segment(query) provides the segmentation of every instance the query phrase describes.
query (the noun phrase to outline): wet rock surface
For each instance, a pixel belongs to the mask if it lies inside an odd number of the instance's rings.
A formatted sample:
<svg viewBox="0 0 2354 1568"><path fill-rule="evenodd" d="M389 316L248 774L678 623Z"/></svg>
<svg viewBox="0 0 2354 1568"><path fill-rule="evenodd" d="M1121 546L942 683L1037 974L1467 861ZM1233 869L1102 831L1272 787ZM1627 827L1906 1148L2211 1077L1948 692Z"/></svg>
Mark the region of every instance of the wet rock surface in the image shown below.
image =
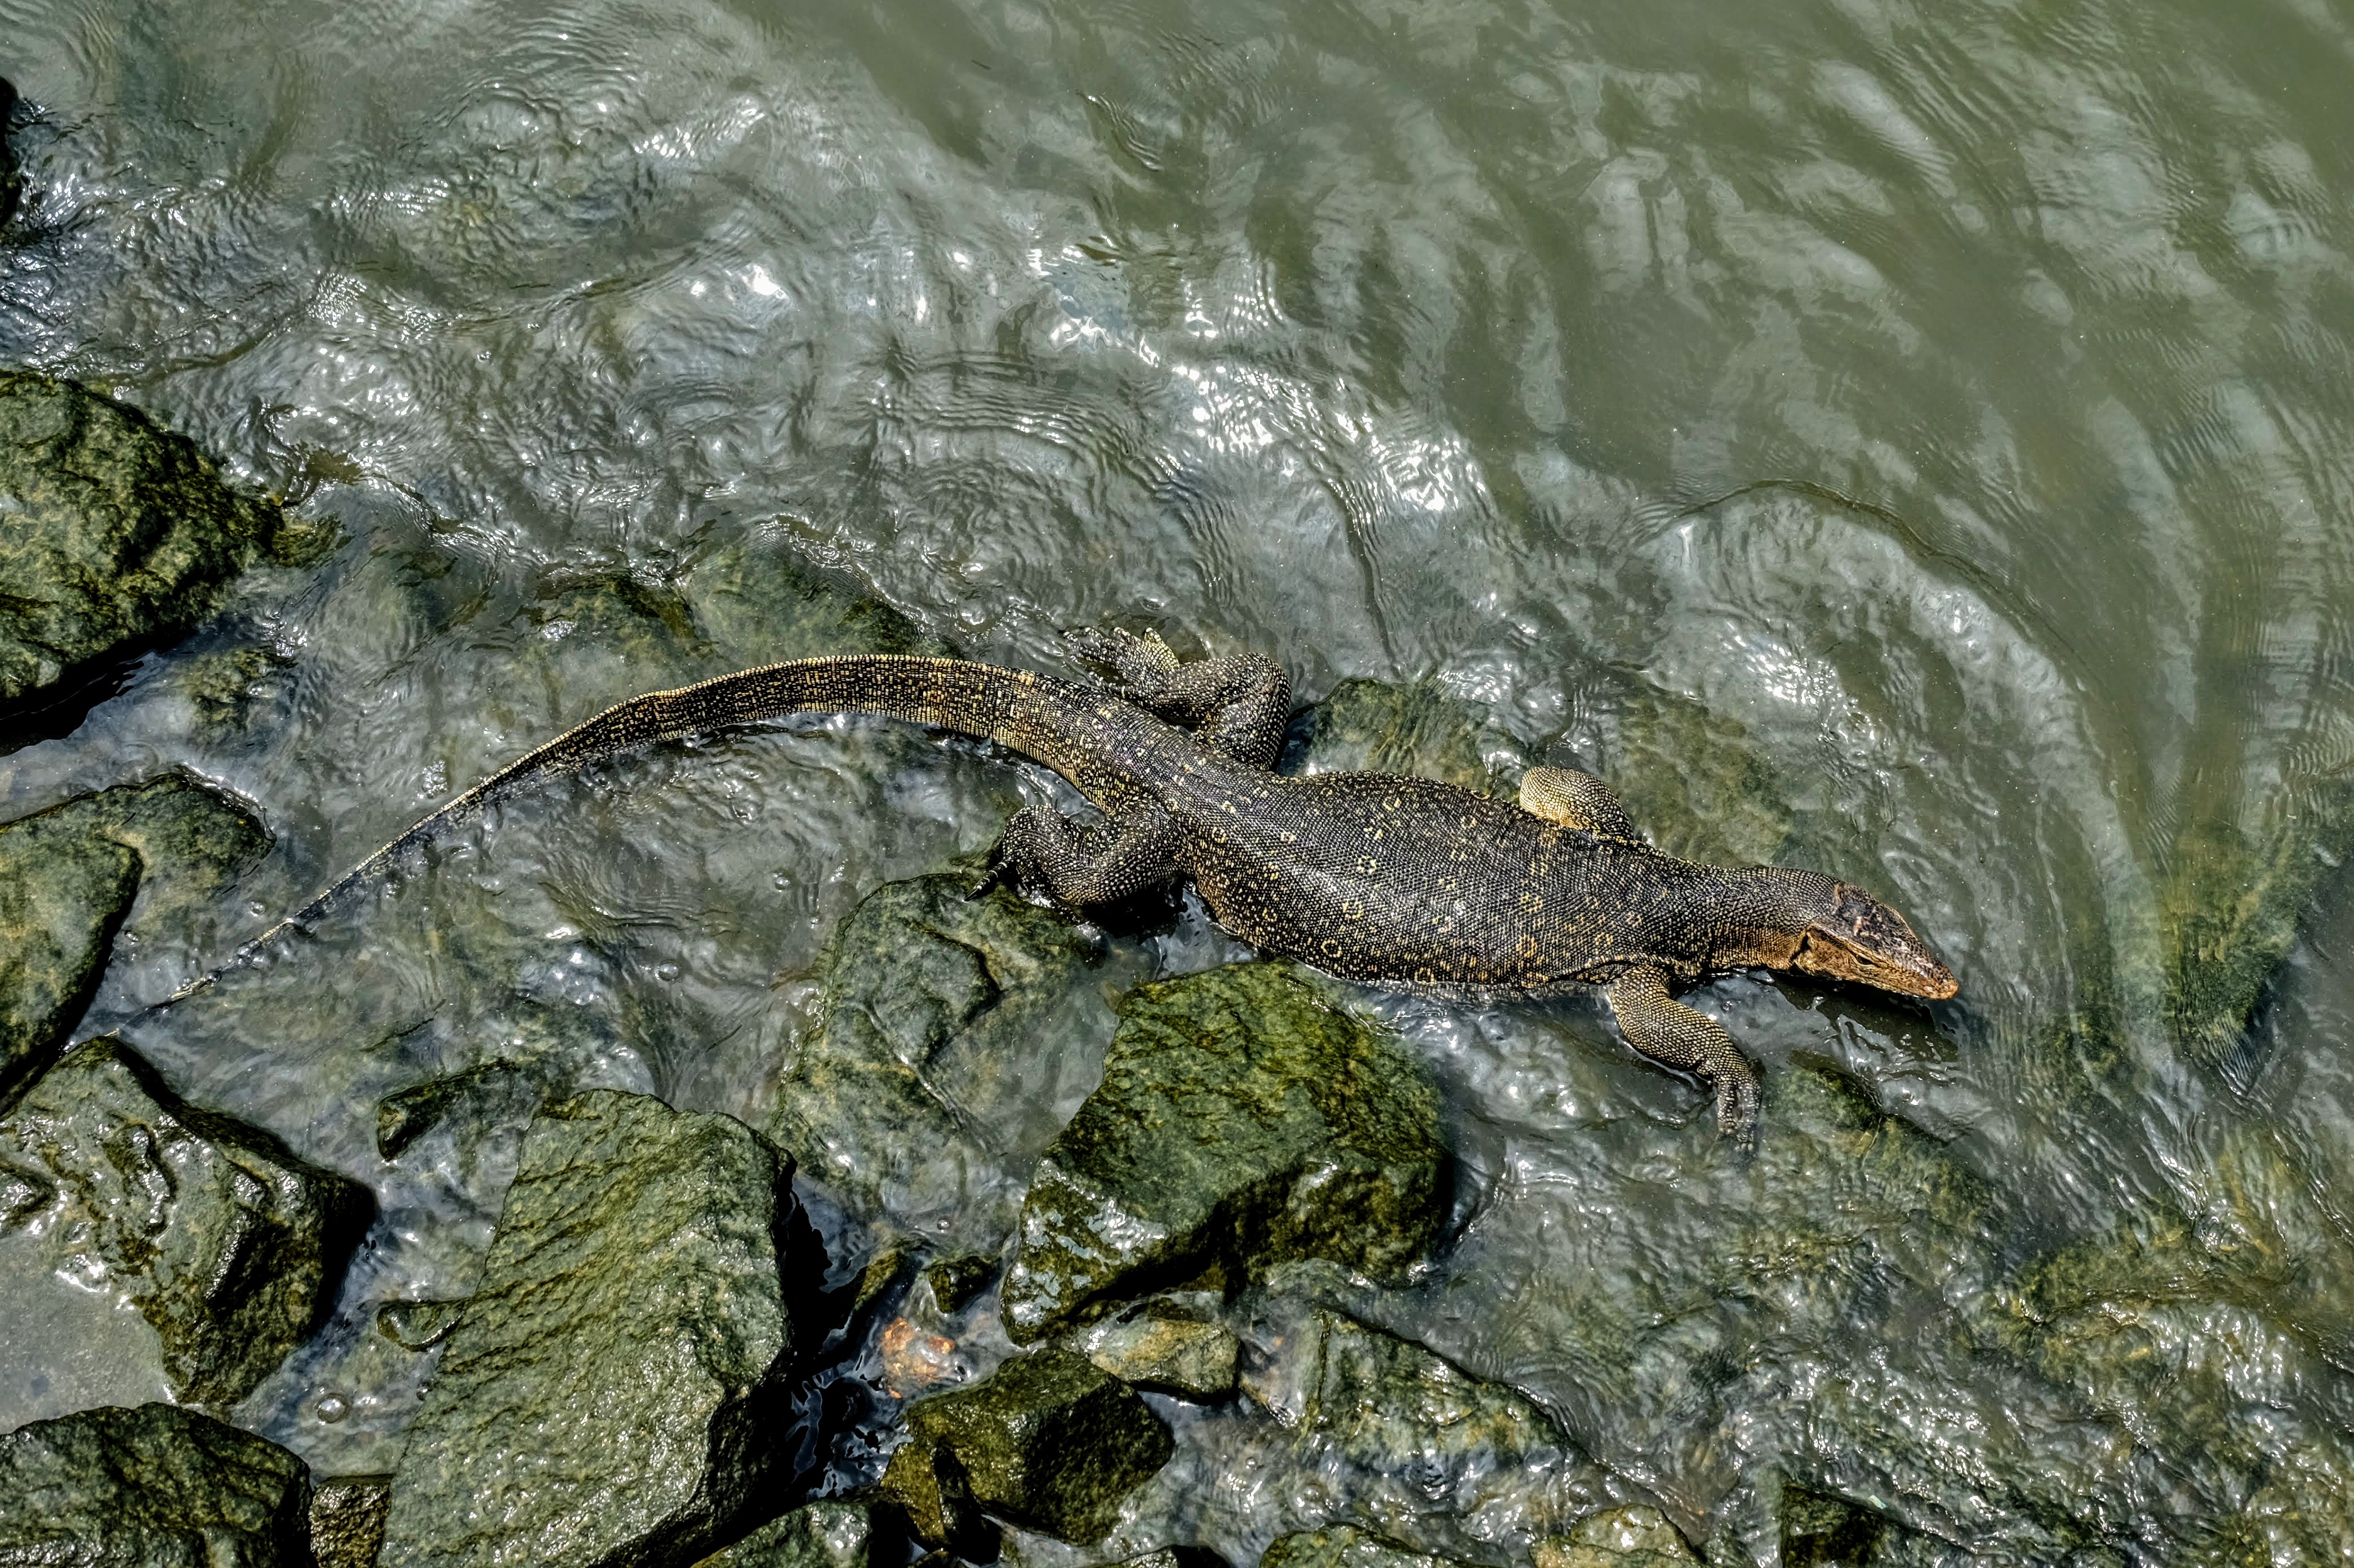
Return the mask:
<svg viewBox="0 0 2354 1568"><path fill-rule="evenodd" d="M309 1513L311 1548L318 1568L375 1568L382 1546L385 1517L389 1504L390 1478L385 1475L317 1479Z"/></svg>
<svg viewBox="0 0 2354 1568"><path fill-rule="evenodd" d="M986 1234L999 1205L1010 1220L1013 1182L1060 1123L1055 1110L1076 1101L1086 1054L1074 1049L1103 1011L1083 986L1101 959L1101 940L1061 916L1002 893L969 902L965 879L940 874L885 885L860 903L831 941L814 1036L801 1045L782 1080L769 1134L804 1160L807 1171L856 1203L906 1219L952 1215Z"/></svg>
<svg viewBox="0 0 2354 1568"><path fill-rule="evenodd" d="M1173 1303L1153 1300L1131 1315L1092 1326L1076 1338L1073 1343L1101 1369L1136 1387L1197 1401L1221 1399L1235 1392L1241 1342L1224 1324L1198 1316Z"/></svg>
<svg viewBox="0 0 2354 1568"><path fill-rule="evenodd" d="M1404 1544L1354 1526L1344 1525L1288 1534L1273 1541L1259 1560L1260 1568L1451 1568L1458 1561L1422 1552Z"/></svg>
<svg viewBox="0 0 2354 1568"><path fill-rule="evenodd" d="M1019 1248L1002 1290L1008 1330L1017 1341L1032 1340L1117 1301L1189 1281L1236 1287L1281 1261L1319 1256L1374 1277L1399 1277L1426 1254L1444 1219L1449 1161L1439 1139L1437 1095L1426 1069L1381 1033L1338 1008L1332 995L1291 965L1248 963L1140 987L1125 999L1100 1085L1042 1157L1022 1212Z"/></svg>
<svg viewBox="0 0 2354 1568"><path fill-rule="evenodd" d="M950 1313L960 1311L983 1293L1000 1272L1000 1259L988 1254L964 1253L936 1260L926 1266L922 1274L940 1311Z"/></svg>
<svg viewBox="0 0 2354 1568"><path fill-rule="evenodd" d="M907 1442L893 1457L882 1481L883 1495L904 1511L917 1540L969 1554L989 1554L989 1531L981 1513L1079 1545L1099 1540L1110 1530L1125 1498L1167 1463L1174 1446L1168 1428L1133 1391L1076 1353L1051 1347L1013 1357L980 1383L917 1402L907 1411Z"/></svg>
<svg viewBox="0 0 2354 1568"><path fill-rule="evenodd" d="M176 1400L221 1407L238 1401L322 1321L373 1206L364 1188L295 1158L270 1133L186 1105L137 1054L110 1036L75 1048L41 1077L0 1124L0 1287L10 1319L31 1329L58 1303L53 1279L136 1311L154 1332L145 1358ZM69 1384L46 1390L0 1389L0 1410L21 1419L80 1398ZM108 1369L113 1378L137 1376L137 1368Z"/></svg>
<svg viewBox="0 0 2354 1568"><path fill-rule="evenodd" d="M139 410L69 382L30 372L0 371L0 508L10 516L0 561L0 712L38 704L101 662L186 630L216 604L220 588L278 540L281 521L275 506L232 491L196 446Z"/></svg>
<svg viewBox="0 0 2354 1568"><path fill-rule="evenodd" d="M411 1351L425 1351L445 1340L456 1329L466 1308L464 1300L405 1300L382 1303L377 1309L375 1319L378 1333L393 1342Z"/></svg>
<svg viewBox="0 0 2354 1568"><path fill-rule="evenodd" d="M25 1425L0 1437L0 1561L13 1564L86 1564L92 1568L147 1568L201 1563L210 1568L303 1568L313 1561L309 1541L310 1477L302 1462L284 1448L199 1413L160 1403L132 1408L103 1408Z"/></svg>
<svg viewBox="0 0 2354 1568"><path fill-rule="evenodd" d="M379 1154L387 1160L396 1160L418 1139L456 1113L481 1123L494 1123L526 1112L537 1105L546 1091L537 1075L509 1061L495 1060L390 1094L376 1104L376 1143Z"/></svg>
<svg viewBox="0 0 2354 1568"><path fill-rule="evenodd" d="M862 1502L820 1502L807 1505L759 1527L734 1543L702 1559L695 1568L868 1568L871 1525L868 1506Z"/></svg>
<svg viewBox="0 0 2354 1568"><path fill-rule="evenodd" d="M143 895L140 924L146 928L187 928L193 914L267 847L267 834L240 804L186 776L174 774L85 796L0 825L0 1111L57 1056L97 990L118 932Z"/></svg>
<svg viewBox="0 0 2354 1568"><path fill-rule="evenodd" d="M12 128L9 123L18 105L18 96L14 87L4 78L0 78L0 226L5 226L14 216L22 196L22 181L10 139Z"/></svg>
<svg viewBox="0 0 2354 1568"><path fill-rule="evenodd" d="M1681 1535L1658 1510L1641 1505L1600 1511L1579 1522L1567 1535L1538 1542L1532 1555L1535 1568L1696 1568L1698 1562ZM1796 1568L1802 1560L1792 1555L1792 1539L1786 1525L1783 1547L1784 1568Z"/></svg>
<svg viewBox="0 0 2354 1568"><path fill-rule="evenodd" d="M395 1479L386 1536L387 1563L424 1563L502 1560L519 1554L550 1564L690 1559L776 1483L790 1423L780 1387L794 1349L800 1261L779 1253L794 1213L790 1159L731 1118L677 1112L649 1097L599 1089L552 1106L532 1122L481 1284L443 1353Z"/></svg>

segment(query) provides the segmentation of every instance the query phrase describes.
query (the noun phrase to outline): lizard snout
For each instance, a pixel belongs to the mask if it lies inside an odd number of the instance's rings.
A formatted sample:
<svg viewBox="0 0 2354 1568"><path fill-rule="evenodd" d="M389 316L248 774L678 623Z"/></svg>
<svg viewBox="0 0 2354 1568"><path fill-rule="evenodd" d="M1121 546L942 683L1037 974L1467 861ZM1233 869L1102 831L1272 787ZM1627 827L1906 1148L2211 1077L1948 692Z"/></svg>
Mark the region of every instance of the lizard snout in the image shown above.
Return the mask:
<svg viewBox="0 0 2354 1568"><path fill-rule="evenodd" d="M1949 999L1958 991L1956 977L1930 950L1899 913L1861 890L1843 883L1837 885L1835 908L1830 915L1807 927L1790 966L1802 972L1872 986L1878 989L1933 1000Z"/></svg>

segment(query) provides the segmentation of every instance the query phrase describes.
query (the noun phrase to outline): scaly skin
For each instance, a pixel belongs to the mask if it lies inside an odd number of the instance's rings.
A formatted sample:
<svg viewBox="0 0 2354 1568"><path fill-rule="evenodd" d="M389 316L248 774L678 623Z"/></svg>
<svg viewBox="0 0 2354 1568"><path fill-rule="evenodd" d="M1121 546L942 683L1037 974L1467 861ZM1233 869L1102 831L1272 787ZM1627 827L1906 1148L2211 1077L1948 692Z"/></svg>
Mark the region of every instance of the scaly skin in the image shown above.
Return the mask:
<svg viewBox="0 0 2354 1568"><path fill-rule="evenodd" d="M1087 631L1072 635L1079 657L1110 673L1104 686L957 661L885 655L812 659L772 665L624 702L520 759L435 811L230 961L238 965L419 842L526 783L656 740L809 711L875 713L989 739L1059 772L1105 815L1090 829L1034 806L1013 818L975 895L1002 880L1037 889L1082 914L1190 877L1218 923L1242 939L1352 981L1455 997L1533 998L1601 986L1628 1040L1649 1056L1711 1082L1723 1133L1753 1139L1757 1079L1722 1027L1669 994L1712 972L1758 967L1803 972L1933 999L1954 995L1956 982L1893 909L1827 874L1778 867L1716 868L1677 860L1645 844L1609 789L1583 773L1532 769L1516 805L1430 779L1351 772L1288 779L1272 772L1290 709L1288 680L1271 660L1251 655L1182 665L1157 639Z"/></svg>

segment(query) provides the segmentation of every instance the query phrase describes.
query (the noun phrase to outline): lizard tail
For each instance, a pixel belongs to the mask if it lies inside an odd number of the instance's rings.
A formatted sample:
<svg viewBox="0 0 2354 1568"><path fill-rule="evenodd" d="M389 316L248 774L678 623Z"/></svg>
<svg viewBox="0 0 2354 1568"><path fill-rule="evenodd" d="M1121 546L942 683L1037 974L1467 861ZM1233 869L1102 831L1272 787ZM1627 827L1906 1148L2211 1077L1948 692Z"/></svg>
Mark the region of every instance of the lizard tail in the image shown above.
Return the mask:
<svg viewBox="0 0 2354 1568"><path fill-rule="evenodd" d="M779 662L625 700L526 754L430 812L290 916L239 948L228 960L175 991L162 1007L207 988L222 975L247 966L279 939L314 922L351 890L386 871L403 853L527 785L654 742L807 712L871 713L998 742L1074 779L1084 760L1076 751L1069 719L1082 696L1077 688L1051 677L957 660L902 655L848 655Z"/></svg>

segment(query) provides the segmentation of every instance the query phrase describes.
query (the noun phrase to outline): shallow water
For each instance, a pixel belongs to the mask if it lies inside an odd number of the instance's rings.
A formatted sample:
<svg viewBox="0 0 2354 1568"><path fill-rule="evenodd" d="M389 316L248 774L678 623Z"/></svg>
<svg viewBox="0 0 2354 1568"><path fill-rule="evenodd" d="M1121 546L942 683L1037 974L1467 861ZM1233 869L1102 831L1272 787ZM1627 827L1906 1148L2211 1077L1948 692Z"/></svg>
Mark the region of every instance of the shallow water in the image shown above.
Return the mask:
<svg viewBox="0 0 2354 1568"><path fill-rule="evenodd" d="M1959 1548L2034 1561L2094 1548L2182 1562L2240 1551L2218 1519L2264 1516L2245 1560L2287 1561L2354 1528L2262 1499L2354 1470L2354 1061L2341 856L2354 779L2353 14L2327 0L2077 3L1080 5L0 5L0 67L39 113L24 133L33 199L0 259L0 355L113 388L345 532L323 567L258 572L204 632L144 662L74 730L0 757L7 814L182 763L252 800L277 842L229 905L119 953L86 1033L154 1002L452 791L618 697L779 655L760 614L706 608L769 549L839 575L969 655L1051 669L1057 629L1117 614L1282 659L1306 699L1346 677L1431 678L1490 715L1501 749L1670 780L1629 796L1638 821L1727 755L1773 805L1734 847L1861 880L1904 909L1962 978L1961 997L1928 1009L1736 977L1701 994L1774 1078L1829 1061L1921 1135L1872 1192L1789 1155L1728 1162L1692 1087L1636 1061L1592 1006L1490 1012L1372 999L1441 1071L1467 1171L1459 1237L1425 1287L1362 1309L1540 1399L1610 1473L1659 1497L1689 1531L1757 1553L1769 1475L1841 1491ZM759 1119L831 927L866 890L981 848L1037 780L963 746L842 723L733 735L620 762L508 807L270 964L133 1029L180 1086L375 1184L386 1211L346 1303L463 1291L494 1213L512 1144L375 1157L372 1105L387 1090L498 1054ZM351 1320L258 1393L246 1417L335 1470L388 1464L418 1369ZM2171 1262L2087 1288L2147 1338L2143 1360L2020 1350L2000 1330L2039 1263L2113 1254L2127 1236ZM2250 1031L2231 956L2302 917L2305 938ZM1225 950L1196 924L1129 944L1137 969L1198 968ZM1978 1194L1927 1219L1902 1195L1950 1179ZM1565 1353L1603 1313L1623 1358ZM1777 1254L1799 1217L1843 1241Z"/></svg>

